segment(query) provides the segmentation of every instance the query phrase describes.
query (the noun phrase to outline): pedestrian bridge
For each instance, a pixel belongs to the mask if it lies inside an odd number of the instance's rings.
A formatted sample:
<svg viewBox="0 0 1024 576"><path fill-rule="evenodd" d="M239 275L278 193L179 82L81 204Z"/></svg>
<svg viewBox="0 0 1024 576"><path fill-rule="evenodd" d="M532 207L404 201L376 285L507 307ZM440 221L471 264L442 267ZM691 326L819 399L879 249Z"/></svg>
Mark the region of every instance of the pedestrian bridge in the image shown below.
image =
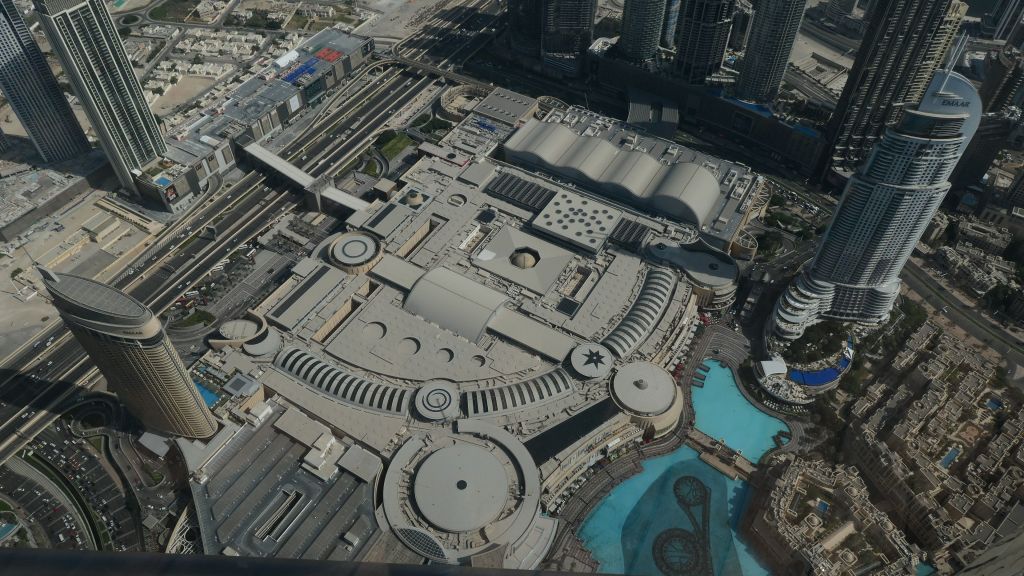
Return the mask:
<svg viewBox="0 0 1024 576"><path fill-rule="evenodd" d="M252 143L243 148L249 157L303 189L316 210L323 212L325 203L335 204L354 211L361 211L368 207L369 203L340 190L330 184L330 177L316 178L308 173L257 143Z"/></svg>

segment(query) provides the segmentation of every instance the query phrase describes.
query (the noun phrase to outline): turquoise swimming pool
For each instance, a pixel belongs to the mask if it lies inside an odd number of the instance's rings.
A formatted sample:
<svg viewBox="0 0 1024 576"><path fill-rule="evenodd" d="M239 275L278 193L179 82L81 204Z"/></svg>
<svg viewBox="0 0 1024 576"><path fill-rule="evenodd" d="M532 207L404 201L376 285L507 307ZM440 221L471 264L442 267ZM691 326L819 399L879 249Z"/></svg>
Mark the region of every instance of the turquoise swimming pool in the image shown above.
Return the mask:
<svg viewBox="0 0 1024 576"><path fill-rule="evenodd" d="M218 394L202 385L198 381L193 381L205 403L209 407L213 407L220 398Z"/></svg>
<svg viewBox="0 0 1024 576"><path fill-rule="evenodd" d="M0 522L0 541L4 540L5 538L17 529L19 525L15 523L14 524L10 523Z"/></svg>
<svg viewBox="0 0 1024 576"><path fill-rule="evenodd" d="M665 574L689 574L743 576L760 576L768 574L739 538L735 529L744 509L748 488L745 482L731 480L700 460L696 450L683 446L670 454L646 461L642 472L617 486L595 507L582 526L579 536L599 563L601 572L653 576ZM774 446L772 436L787 428L782 421L767 415L748 403L736 387L731 371L717 362L708 361L701 371L706 372L704 388L692 388L697 427L707 434L721 439L754 461Z"/></svg>
<svg viewBox="0 0 1024 576"><path fill-rule="evenodd" d="M738 388L731 369L714 360L708 360L703 363L706 370L703 387L691 387L693 405L696 419L696 428L708 435L720 440L755 463L768 451L775 447L773 436L781 431L789 431L784 422L763 412L748 402Z"/></svg>

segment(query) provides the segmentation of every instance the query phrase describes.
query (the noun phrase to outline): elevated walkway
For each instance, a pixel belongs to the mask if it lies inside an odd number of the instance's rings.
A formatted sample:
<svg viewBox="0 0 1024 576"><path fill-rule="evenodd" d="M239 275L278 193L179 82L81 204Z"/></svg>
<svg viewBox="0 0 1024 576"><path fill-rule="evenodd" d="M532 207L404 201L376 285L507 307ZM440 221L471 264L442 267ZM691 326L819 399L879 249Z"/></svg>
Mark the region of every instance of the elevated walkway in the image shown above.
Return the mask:
<svg viewBox="0 0 1024 576"><path fill-rule="evenodd" d="M354 211L361 211L368 207L369 203L342 191L330 184L330 179L324 177L316 178L257 143L253 143L244 147L244 151L253 159L277 174L287 179L304 190L311 205L320 212L324 212L324 200Z"/></svg>

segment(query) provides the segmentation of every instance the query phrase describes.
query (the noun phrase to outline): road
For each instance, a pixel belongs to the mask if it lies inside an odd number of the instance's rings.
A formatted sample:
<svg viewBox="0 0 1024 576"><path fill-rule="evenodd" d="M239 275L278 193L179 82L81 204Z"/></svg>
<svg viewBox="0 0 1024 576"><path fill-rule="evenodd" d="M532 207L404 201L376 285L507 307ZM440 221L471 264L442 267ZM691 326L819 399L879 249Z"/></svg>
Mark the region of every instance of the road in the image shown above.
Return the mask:
<svg viewBox="0 0 1024 576"><path fill-rule="evenodd" d="M213 265L272 224L273 218L301 203L301 197L263 185L263 175L250 173L234 186L210 198L164 232L160 239L130 266L130 271L112 282L159 313L204 276ZM59 323L10 357L0 372L0 464L52 422L62 407L72 404L87 386L78 386L84 381L91 381L96 372L77 343ZM282 156L316 175L326 174L363 150L380 130L381 120L409 103L434 80L423 74L395 68L350 100L358 102L340 108L284 149ZM481 6L488 6L491 0L473 0L468 7L456 6L428 23L434 38L446 38L444 31L474 20L476 31L483 31L491 20L473 17ZM474 37L471 33L464 43L451 43L444 49L434 50L440 41L414 34L402 56L420 57L428 53L443 66L470 44ZM216 238L200 238L199 231L208 224L218 224Z"/></svg>
<svg viewBox="0 0 1024 576"><path fill-rule="evenodd" d="M987 319L979 317L979 313L948 293L933 279L913 261L908 261L900 277L911 289L920 294L939 309L939 313L1006 358L1010 367L1010 373L1012 377L1016 366L1024 366L1024 351L1014 338L995 327ZM935 300L943 304L938 305Z"/></svg>

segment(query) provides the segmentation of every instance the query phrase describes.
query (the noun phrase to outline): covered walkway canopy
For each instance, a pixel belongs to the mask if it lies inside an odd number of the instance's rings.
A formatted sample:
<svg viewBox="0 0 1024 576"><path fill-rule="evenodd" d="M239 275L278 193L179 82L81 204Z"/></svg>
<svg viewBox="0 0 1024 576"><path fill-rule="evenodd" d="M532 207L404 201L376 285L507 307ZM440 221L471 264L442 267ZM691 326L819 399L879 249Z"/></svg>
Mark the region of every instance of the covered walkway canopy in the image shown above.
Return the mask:
<svg viewBox="0 0 1024 576"><path fill-rule="evenodd" d="M330 185L318 186L318 180L308 173L257 143L253 143L244 147L244 151L253 159L302 188L307 194L314 197L315 205L321 210L322 204L321 199L325 198L329 201L355 211L365 210L369 203L344 192Z"/></svg>

